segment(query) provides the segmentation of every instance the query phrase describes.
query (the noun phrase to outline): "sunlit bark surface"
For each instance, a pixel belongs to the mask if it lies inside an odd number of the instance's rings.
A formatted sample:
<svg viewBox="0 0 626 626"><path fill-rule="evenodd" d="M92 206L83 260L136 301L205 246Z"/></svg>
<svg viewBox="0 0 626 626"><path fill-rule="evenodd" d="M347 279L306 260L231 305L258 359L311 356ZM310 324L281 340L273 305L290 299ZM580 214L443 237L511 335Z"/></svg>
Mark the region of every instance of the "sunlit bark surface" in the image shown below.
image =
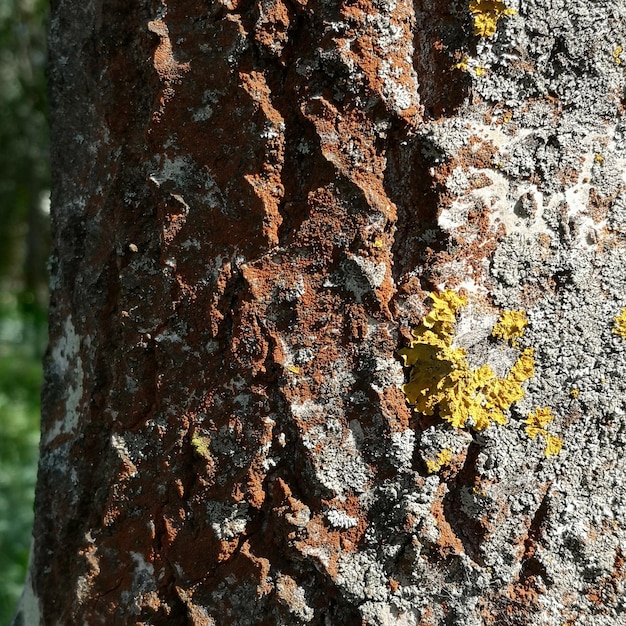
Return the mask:
<svg viewBox="0 0 626 626"><path fill-rule="evenodd" d="M372 626L620 625L626 618L626 415L626 314L626 207L624 91L626 8L623 2L456 1L180 0L52 1L50 29L54 246L51 307L34 543L30 575L15 625Z"/></svg>

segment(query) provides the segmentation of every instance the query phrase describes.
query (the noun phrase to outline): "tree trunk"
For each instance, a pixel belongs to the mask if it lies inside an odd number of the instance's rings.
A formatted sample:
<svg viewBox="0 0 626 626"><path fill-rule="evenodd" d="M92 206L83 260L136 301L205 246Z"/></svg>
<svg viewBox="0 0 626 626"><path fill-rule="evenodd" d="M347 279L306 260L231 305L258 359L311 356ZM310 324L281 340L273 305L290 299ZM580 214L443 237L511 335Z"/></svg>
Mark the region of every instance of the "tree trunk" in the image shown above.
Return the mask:
<svg viewBox="0 0 626 626"><path fill-rule="evenodd" d="M610 625L626 623L626 381L626 205L624 91L626 7L621 0L550 2L511 0L355 2L200 0L54 0L50 27L54 244L49 344L43 396L42 437L31 570L15 625L439 625Z"/></svg>

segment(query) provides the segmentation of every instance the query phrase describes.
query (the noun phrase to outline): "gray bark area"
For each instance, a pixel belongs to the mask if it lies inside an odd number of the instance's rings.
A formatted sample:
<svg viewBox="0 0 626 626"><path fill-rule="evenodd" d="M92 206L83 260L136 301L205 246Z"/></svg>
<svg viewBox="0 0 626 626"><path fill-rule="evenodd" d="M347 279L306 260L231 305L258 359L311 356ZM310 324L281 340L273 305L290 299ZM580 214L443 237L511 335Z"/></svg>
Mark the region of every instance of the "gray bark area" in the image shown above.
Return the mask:
<svg viewBox="0 0 626 626"><path fill-rule="evenodd" d="M625 107L626 6L622 0L592 2L377 0L332 3L314 0L204 1L54 0L50 25L54 250L50 320L32 564L14 625L185 624L196 626L279 624L403 626L463 625L618 626L626 623L626 322L619 319L626 302L626 130ZM528 322L522 332L492 332L510 311ZM412 343L415 366L405 368L398 352ZM514 378L524 353L533 370Z"/></svg>

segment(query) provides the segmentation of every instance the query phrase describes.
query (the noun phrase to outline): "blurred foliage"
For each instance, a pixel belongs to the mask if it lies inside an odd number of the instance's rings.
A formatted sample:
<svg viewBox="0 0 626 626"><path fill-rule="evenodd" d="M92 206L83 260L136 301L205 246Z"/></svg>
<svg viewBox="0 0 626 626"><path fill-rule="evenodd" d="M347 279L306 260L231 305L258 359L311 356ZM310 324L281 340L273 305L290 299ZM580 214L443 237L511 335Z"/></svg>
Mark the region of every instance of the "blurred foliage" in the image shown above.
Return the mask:
<svg viewBox="0 0 626 626"><path fill-rule="evenodd" d="M0 625L9 624L25 578L33 517L33 503L39 431L39 398L41 379L41 356L45 339L45 308L47 300L47 277L45 268L49 243L47 203L49 185L47 111L45 74L46 52L45 34L46 0L0 0L0 225L0 388L0 547Z"/></svg>
<svg viewBox="0 0 626 626"><path fill-rule="evenodd" d="M0 147L0 225L0 286L5 290L16 292L27 313L34 307L45 308L47 279L45 268L48 251L49 232L47 211L49 183L47 105L45 71L46 58L45 17L48 3L44 0L0 0Z"/></svg>
<svg viewBox="0 0 626 626"><path fill-rule="evenodd" d="M0 441L0 624L9 624L25 578L29 552L33 519L33 504L39 436L39 396L41 381L41 345L45 336L45 324L25 320L18 307L16 297L12 302L6 298L0 304L0 423L2 430Z"/></svg>

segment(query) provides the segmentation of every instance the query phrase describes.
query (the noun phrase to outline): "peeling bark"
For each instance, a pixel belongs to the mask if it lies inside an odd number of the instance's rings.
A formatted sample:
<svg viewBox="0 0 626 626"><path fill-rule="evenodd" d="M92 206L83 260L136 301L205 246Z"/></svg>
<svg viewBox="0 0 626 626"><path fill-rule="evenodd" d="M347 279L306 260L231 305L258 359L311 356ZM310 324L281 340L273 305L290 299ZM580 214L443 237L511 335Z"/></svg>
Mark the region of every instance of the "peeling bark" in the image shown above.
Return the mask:
<svg viewBox="0 0 626 626"><path fill-rule="evenodd" d="M15 624L365 625L609 625L626 623L625 332L616 320L626 303L626 212L624 90L626 8L622 2L432 2L202 1L52 1L50 27L54 244L49 349L47 353L32 565ZM493 403L524 349L534 363L533 377L519 378L514 402L501 404L507 423L481 429L475 413L453 426L446 411ZM436 382L417 391L431 399L430 415L411 409L402 384L426 370ZM453 293L464 299L447 322L437 317L435 294ZM412 341L430 356L411 374L397 354ZM524 331L491 332L505 311L525 312ZM560 453L549 453L549 436L564 443Z"/></svg>

